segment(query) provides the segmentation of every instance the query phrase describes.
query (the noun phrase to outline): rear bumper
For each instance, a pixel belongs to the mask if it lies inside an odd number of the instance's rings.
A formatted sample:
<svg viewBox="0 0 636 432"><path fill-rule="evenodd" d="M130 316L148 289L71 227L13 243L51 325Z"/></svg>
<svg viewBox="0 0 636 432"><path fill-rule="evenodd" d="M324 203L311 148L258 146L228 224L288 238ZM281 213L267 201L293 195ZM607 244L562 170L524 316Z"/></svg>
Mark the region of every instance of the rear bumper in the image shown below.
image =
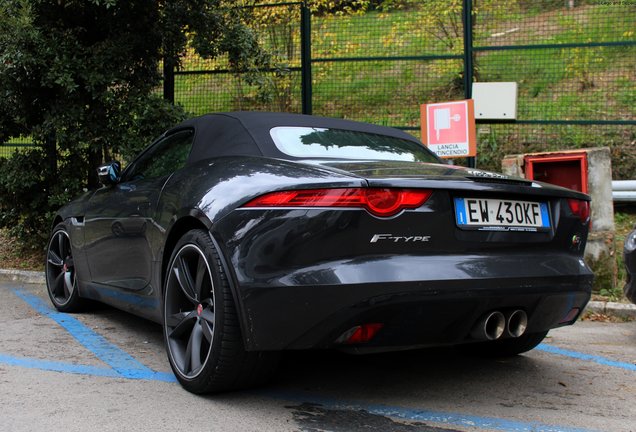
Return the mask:
<svg viewBox="0 0 636 432"><path fill-rule="evenodd" d="M515 254L509 256L487 255L412 256L371 256L328 262L309 267L290 269L283 272L249 272L239 268L235 274L236 290L247 350L268 350L326 348L338 346L335 341L342 333L354 326L366 323L384 323L383 327L374 339L363 346L387 349L406 346L430 346L471 342L470 330L481 315L494 310L505 311L523 309L528 315L528 332L538 332L573 323L579 315L563 320L575 307L582 311L590 297L593 275L580 258L569 254L540 256Z"/></svg>

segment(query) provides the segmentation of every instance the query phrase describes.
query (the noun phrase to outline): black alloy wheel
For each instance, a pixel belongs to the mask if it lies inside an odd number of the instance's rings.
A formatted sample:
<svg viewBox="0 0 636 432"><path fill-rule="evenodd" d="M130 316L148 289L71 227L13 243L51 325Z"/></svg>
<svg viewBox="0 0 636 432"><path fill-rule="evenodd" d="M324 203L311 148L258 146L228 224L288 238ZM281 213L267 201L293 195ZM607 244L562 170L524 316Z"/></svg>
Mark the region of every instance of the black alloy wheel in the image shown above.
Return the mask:
<svg viewBox="0 0 636 432"><path fill-rule="evenodd" d="M275 371L278 355L272 352L249 352L245 350L232 294L224 268L209 233L202 230L192 230L184 235L176 245L167 269L164 287L164 337L169 361L178 380L186 390L195 393L210 393L253 386L264 382Z"/></svg>
<svg viewBox="0 0 636 432"><path fill-rule="evenodd" d="M77 280L70 239L63 224L58 224L54 229L47 247L46 266L46 281L48 294L54 306L59 310L63 312L74 312L79 310L83 307L83 302L79 295L77 287Z"/></svg>
<svg viewBox="0 0 636 432"><path fill-rule="evenodd" d="M215 313L214 286L208 261L203 251L196 244L187 244L179 249L171 265L166 288L165 315L165 327L169 353L178 373L185 379L192 380L200 374L208 360L212 346L215 323Z"/></svg>

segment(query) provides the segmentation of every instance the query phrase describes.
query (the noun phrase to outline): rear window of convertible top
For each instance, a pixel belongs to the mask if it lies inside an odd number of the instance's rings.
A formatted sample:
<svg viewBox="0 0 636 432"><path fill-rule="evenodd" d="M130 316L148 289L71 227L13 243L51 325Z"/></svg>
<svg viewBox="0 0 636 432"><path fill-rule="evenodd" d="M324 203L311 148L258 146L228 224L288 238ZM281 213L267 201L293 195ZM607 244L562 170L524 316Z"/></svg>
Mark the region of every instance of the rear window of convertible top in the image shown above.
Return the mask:
<svg viewBox="0 0 636 432"><path fill-rule="evenodd" d="M422 145L416 142L389 136L351 130L285 126L271 128L270 134L275 144L280 151L290 156L301 158L318 158L364 160L414 161L421 162L438 162L435 156Z"/></svg>

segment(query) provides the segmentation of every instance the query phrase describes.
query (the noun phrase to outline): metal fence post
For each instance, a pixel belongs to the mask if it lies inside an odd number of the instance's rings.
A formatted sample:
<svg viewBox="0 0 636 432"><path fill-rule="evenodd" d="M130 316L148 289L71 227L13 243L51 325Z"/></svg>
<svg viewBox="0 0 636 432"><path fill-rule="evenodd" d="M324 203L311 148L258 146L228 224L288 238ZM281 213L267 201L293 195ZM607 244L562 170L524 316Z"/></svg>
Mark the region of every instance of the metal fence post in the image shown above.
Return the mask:
<svg viewBox="0 0 636 432"><path fill-rule="evenodd" d="M174 63L171 58L164 58L163 63L163 95L164 99L174 104L175 88L175 84Z"/></svg>
<svg viewBox="0 0 636 432"><path fill-rule="evenodd" d="M473 59L473 30L472 7L472 0L463 0L463 8L462 12L463 18L464 60L464 74L463 78L464 90L464 95L465 99L470 99L472 96L472 86L474 70ZM468 166L473 168L476 167L476 157L468 157Z"/></svg>
<svg viewBox="0 0 636 432"><path fill-rule="evenodd" d="M312 114L312 84L311 39L311 12L305 1L301 5L301 24L300 28L301 32L301 87L302 109L302 114Z"/></svg>
<svg viewBox="0 0 636 432"><path fill-rule="evenodd" d="M47 167L48 171L45 175L47 176L49 181L56 181L56 178L58 169L57 146L56 133L53 131L46 136L44 144L45 152L48 165Z"/></svg>

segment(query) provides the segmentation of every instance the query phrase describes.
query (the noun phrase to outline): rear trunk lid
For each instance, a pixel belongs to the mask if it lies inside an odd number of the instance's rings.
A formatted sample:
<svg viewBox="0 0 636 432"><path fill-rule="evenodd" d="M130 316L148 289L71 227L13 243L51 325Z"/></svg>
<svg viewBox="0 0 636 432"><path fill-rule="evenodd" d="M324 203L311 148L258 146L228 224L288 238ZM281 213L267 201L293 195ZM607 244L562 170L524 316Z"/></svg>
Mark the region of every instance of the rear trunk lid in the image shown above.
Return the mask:
<svg viewBox="0 0 636 432"><path fill-rule="evenodd" d="M345 172L351 175L365 179L370 187L430 188L434 189L501 192L525 195L569 197L579 199L590 200L587 196L579 192L553 185L477 169L451 165L420 162L378 161L317 161L319 165L329 168L341 173Z"/></svg>

